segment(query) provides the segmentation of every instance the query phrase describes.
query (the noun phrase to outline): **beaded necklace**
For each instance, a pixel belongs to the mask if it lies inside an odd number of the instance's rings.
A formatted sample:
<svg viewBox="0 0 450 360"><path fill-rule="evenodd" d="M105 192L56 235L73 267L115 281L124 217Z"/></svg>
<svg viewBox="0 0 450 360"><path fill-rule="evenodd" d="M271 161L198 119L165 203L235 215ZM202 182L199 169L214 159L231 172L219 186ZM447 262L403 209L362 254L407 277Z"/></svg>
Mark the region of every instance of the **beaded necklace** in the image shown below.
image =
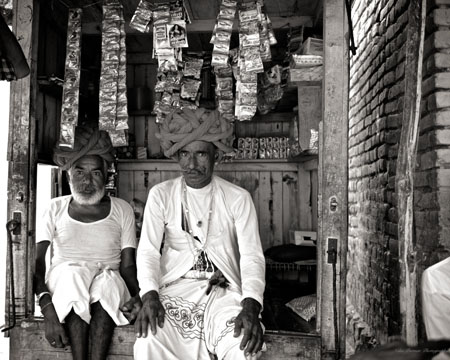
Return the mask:
<svg viewBox="0 0 450 360"><path fill-rule="evenodd" d="M192 228L190 223L189 216L190 210L187 201L187 188L184 176L182 179L182 195L181 193L183 217L187 228L185 232L185 235L188 242L190 251L194 256L193 270L198 271L198 278L206 278L206 272L210 267L214 272L214 265L209 259L205 250L206 249L212 216L214 203L215 186L213 180L211 183L211 197L210 206L208 212L208 217L204 243L199 247L196 246L197 241L194 237Z"/></svg>

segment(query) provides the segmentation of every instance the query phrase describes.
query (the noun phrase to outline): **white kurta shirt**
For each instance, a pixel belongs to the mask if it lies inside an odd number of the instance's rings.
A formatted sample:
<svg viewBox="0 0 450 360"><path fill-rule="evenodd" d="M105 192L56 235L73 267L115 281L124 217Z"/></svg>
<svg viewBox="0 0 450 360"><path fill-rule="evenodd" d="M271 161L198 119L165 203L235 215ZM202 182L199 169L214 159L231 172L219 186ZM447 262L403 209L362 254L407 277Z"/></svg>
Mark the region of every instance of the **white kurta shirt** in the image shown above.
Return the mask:
<svg viewBox="0 0 450 360"><path fill-rule="evenodd" d="M234 287L241 291L242 299L249 297L254 299L262 305L265 285L265 262L260 239L256 213L252 199L248 191L217 176L213 176L214 196L211 218L205 249L208 256L221 271ZM203 243L193 240L182 228L182 178L179 177L156 185L150 190L144 213L143 227L137 253L138 278L141 290L141 296L152 290L159 291L159 287L178 279L191 269L194 263L194 255L193 246L200 248ZM197 190L187 187L190 196L194 196ZM160 248L164 237L164 244L161 255ZM203 219L204 226L208 226ZM195 228L195 223L190 226ZM205 204L205 209L209 204Z"/></svg>
<svg viewBox="0 0 450 360"><path fill-rule="evenodd" d="M450 335L450 284L449 280L450 276L450 256L444 260L439 262L428 268L423 272L422 279L422 306L423 318L426 330L428 340L440 340L447 339Z"/></svg>

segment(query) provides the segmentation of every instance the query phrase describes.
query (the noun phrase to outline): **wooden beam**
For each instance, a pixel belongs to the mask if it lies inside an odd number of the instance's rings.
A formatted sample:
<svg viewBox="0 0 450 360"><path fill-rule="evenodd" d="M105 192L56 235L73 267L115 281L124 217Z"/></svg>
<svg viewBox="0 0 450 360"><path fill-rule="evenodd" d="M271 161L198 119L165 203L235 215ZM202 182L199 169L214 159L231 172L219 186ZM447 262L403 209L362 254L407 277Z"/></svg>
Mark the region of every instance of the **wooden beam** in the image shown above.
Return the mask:
<svg viewBox="0 0 450 360"><path fill-rule="evenodd" d="M322 339L322 359L340 359L345 356L345 330L346 310L345 305L348 210L348 72L347 24L345 14L345 6L343 0L326 0L324 4L324 69L323 92L323 118L322 125L319 129L319 186L318 257L318 306L320 310L318 317ZM333 244L333 239L337 240L336 265L329 262L329 245Z"/></svg>
<svg viewBox="0 0 450 360"><path fill-rule="evenodd" d="M221 171L292 171L296 172L300 164L296 162L290 162L286 160L278 159L269 159L265 160L260 159L256 160L235 160L231 162L223 163L217 165L216 170ZM119 160L118 165L118 171L122 170L127 171L181 171L178 163L172 160Z"/></svg>
<svg viewBox="0 0 450 360"><path fill-rule="evenodd" d="M34 232L34 215L29 213L34 212L35 201L33 187L35 165L33 159L35 149L34 144L35 119L34 114L37 87L36 66L38 36L38 5L32 0L14 0L13 31L18 40L30 67L31 74L22 79L11 83L9 135L8 152L7 157L9 161L8 186L8 220L13 218L15 214L20 214L20 233L13 236L14 251L13 257L16 319L22 319L30 315L34 308L34 300L32 288L32 275L34 256L34 242L29 234ZM11 310L11 304L7 295L6 314Z"/></svg>
<svg viewBox="0 0 450 360"><path fill-rule="evenodd" d="M299 26L312 27L313 23L313 18L309 16L292 16L288 17L270 17L274 29L279 29L285 27L295 27ZM206 19L204 20L194 20L186 26L189 33L212 33L216 19ZM101 23L95 23L83 23L82 28L83 34L101 34ZM125 28L127 34L139 34L146 35L145 33L141 33L130 27L128 22L126 23ZM233 31L238 31L238 21L234 21Z"/></svg>
<svg viewBox="0 0 450 360"><path fill-rule="evenodd" d="M400 270L400 309L402 321L402 336L411 347L418 344L418 331L416 317L417 310L416 306L418 293L416 251L413 240L414 236L414 177L416 161L420 114L420 107L422 95L422 69L424 45L426 13L426 0L414 0L409 3L408 14L409 21L407 30L404 89L405 89L402 124L396 169L396 178L395 189L397 196L397 207L399 216L398 223L399 256Z"/></svg>

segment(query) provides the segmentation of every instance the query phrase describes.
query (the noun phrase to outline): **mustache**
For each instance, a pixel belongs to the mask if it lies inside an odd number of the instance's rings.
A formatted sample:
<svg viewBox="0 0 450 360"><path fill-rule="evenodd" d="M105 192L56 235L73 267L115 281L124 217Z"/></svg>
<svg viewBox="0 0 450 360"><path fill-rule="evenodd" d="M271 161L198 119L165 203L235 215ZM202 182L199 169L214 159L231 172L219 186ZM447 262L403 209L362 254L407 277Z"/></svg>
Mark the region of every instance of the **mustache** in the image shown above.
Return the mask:
<svg viewBox="0 0 450 360"><path fill-rule="evenodd" d="M205 172L197 169L190 169L188 170L183 170L183 173L189 175L203 175L204 173Z"/></svg>
<svg viewBox="0 0 450 360"><path fill-rule="evenodd" d="M92 184L87 184L89 185L73 185L74 190L75 190L78 192L91 192L98 191L99 189L98 187Z"/></svg>

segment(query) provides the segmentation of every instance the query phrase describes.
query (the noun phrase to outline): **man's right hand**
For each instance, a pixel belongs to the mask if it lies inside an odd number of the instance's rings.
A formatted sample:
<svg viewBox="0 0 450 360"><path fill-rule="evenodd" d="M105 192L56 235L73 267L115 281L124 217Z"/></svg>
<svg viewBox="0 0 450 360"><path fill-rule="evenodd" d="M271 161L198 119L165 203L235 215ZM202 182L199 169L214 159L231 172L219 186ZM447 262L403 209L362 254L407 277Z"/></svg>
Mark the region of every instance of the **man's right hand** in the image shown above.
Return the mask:
<svg viewBox="0 0 450 360"><path fill-rule="evenodd" d="M161 329L163 327L165 311L164 308L159 299L159 294L155 291L150 291L142 296L142 307L136 319L135 324L135 331L137 337L147 337L149 323L152 334L155 335L157 329L156 322Z"/></svg>
<svg viewBox="0 0 450 360"><path fill-rule="evenodd" d="M44 317L45 329L45 336L47 340L52 347L60 348L64 348L70 343L68 338L62 325L59 321L58 317L54 308L53 304L48 305L43 312Z"/></svg>

